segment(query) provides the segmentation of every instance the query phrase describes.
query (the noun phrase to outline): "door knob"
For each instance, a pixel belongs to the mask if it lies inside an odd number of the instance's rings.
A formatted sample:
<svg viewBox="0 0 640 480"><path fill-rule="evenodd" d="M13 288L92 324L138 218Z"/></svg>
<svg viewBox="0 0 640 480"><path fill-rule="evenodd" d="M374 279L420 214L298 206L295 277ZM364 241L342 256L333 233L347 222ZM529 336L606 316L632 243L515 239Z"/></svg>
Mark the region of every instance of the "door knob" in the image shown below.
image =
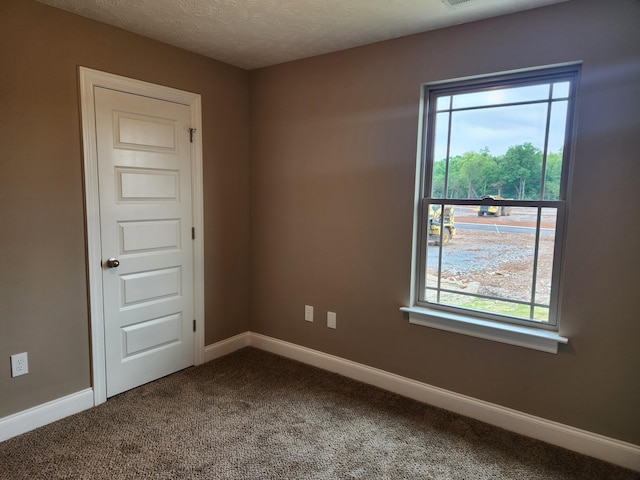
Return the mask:
<svg viewBox="0 0 640 480"><path fill-rule="evenodd" d="M115 258L109 258L106 262L107 267L110 268L115 268L119 266L120 264L119 260Z"/></svg>

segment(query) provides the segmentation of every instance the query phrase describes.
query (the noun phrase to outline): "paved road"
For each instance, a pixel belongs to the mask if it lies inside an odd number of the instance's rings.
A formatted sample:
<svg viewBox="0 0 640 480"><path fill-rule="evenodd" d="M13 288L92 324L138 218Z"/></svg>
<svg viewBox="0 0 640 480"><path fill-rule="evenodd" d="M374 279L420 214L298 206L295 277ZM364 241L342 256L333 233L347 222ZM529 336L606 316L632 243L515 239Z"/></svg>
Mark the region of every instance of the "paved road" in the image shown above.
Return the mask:
<svg viewBox="0 0 640 480"><path fill-rule="evenodd" d="M476 230L493 231L499 233L510 233L533 234L535 233L535 227L530 227L501 225L481 223L468 223L456 222L455 224L456 228L463 229ZM543 228L541 230L543 235L553 235L555 231L554 229Z"/></svg>

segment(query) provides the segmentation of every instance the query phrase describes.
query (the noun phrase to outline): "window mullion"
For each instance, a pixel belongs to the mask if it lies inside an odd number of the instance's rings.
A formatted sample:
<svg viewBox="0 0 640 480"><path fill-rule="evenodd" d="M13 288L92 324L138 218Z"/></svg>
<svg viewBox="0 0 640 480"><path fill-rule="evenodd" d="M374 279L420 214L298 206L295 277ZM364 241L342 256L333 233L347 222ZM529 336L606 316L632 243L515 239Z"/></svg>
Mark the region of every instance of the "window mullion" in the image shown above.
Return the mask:
<svg viewBox="0 0 640 480"><path fill-rule="evenodd" d="M537 278L538 267L539 249L540 244L541 228L542 208L537 208L536 233L534 245L534 255L533 262L532 283L531 294L530 313L530 319L534 319Z"/></svg>

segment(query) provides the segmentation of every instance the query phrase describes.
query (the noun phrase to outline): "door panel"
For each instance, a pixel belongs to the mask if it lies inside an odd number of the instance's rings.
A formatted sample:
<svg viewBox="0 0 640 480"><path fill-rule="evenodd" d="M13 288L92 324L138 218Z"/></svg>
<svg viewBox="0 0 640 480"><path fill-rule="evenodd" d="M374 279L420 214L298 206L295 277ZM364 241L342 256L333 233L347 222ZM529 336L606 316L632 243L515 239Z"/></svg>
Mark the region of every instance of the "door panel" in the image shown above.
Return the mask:
<svg viewBox="0 0 640 480"><path fill-rule="evenodd" d="M131 274L121 275L122 294L121 296L123 308L137 303L153 301L163 298L181 295L181 274L179 266L147 272L139 272Z"/></svg>
<svg viewBox="0 0 640 480"><path fill-rule="evenodd" d="M113 111L115 128L114 129L115 138L114 145L117 148L133 149L162 152L167 150L175 152L176 150L178 132L174 121L169 119L163 119L129 113Z"/></svg>
<svg viewBox="0 0 640 480"><path fill-rule="evenodd" d="M123 351L125 358L152 349L157 349L180 341L182 331L181 327L182 323L181 314L173 314L162 318L154 319L128 326L122 328Z"/></svg>
<svg viewBox="0 0 640 480"><path fill-rule="evenodd" d="M163 170L152 171L147 169L130 170L116 169L117 177L119 197L120 202L132 201L155 200L164 200L175 201L179 200L179 172L175 171Z"/></svg>
<svg viewBox="0 0 640 480"><path fill-rule="evenodd" d="M194 356L192 321L194 317L191 177L189 133L189 106L97 87L94 91L95 99L103 275L107 393L108 397L192 365ZM105 261L115 257L120 263L116 268L108 268Z"/></svg>
<svg viewBox="0 0 640 480"><path fill-rule="evenodd" d="M180 221L175 219L168 220L129 222L119 222L120 230L121 245L120 252L123 254L163 249L180 249Z"/></svg>

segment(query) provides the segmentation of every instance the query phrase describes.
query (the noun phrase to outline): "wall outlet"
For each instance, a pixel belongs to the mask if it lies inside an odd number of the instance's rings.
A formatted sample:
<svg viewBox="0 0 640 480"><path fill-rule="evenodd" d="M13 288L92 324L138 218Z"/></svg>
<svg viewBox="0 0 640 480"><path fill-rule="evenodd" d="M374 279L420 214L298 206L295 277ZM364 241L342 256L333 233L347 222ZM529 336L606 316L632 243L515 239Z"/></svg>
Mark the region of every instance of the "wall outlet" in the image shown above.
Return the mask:
<svg viewBox="0 0 640 480"><path fill-rule="evenodd" d="M313 306L305 305L305 320L309 322L313 322L313 314L314 308Z"/></svg>
<svg viewBox="0 0 640 480"><path fill-rule="evenodd" d="M327 327L329 328L336 329L336 313L334 312L327 312Z"/></svg>
<svg viewBox="0 0 640 480"><path fill-rule="evenodd" d="M28 356L27 352L11 355L11 365L12 377L15 377L27 374L28 372Z"/></svg>

